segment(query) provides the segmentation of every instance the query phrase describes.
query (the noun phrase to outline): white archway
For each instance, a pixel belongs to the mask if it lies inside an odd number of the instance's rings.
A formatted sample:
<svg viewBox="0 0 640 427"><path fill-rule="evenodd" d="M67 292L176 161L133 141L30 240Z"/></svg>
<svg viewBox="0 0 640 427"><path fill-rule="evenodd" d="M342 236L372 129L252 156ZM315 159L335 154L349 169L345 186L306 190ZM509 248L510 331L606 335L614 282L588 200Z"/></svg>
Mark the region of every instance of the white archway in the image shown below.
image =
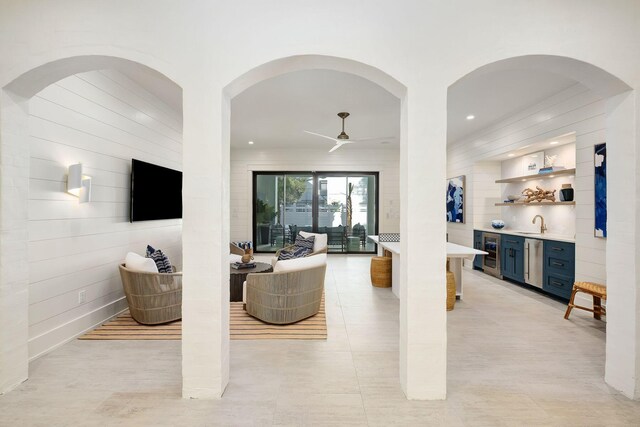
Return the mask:
<svg viewBox="0 0 640 427"><path fill-rule="evenodd" d="M0 229L2 233L0 244L0 296L3 308L0 312L0 393L11 389L28 378L28 285L29 279L27 213L29 186L29 132L28 128L29 100L36 94L52 84L69 76L87 71L135 66L158 72L150 66L121 57L102 55L81 55L60 58L37 66L19 75L0 90L0 180L2 184L0 191L2 202L0 206ZM164 73L160 73L171 82L178 85Z"/></svg>
<svg viewBox="0 0 640 427"><path fill-rule="evenodd" d="M444 287L434 286L433 295L430 290L422 290L409 300L410 290L414 290L405 275L401 278L400 351L400 375L402 386L408 398L421 399L437 399L446 397L446 336L440 328L438 321L445 321ZM354 74L376 83L400 99L402 104L401 121L401 147L407 147L407 88L391 76L375 68L357 61L330 56L312 55L299 55L274 60L259 66L238 77L222 89L222 145L221 149L224 187L222 191L224 195L222 218L226 224L227 236L222 235L222 242L228 241L229 208L229 184L230 102L232 98L256 83L275 76L299 70L324 69ZM209 377L195 376L184 377L183 397L215 397L221 395L229 377L229 360L228 276L213 299L210 289L202 289L216 306L208 312L209 322L216 325L216 336L207 337L209 344L205 346L188 332L183 337L183 360L202 363L213 359L215 374ZM418 307L423 299L435 308L427 314L421 313ZM444 278L444 241L443 237L442 268L434 268L433 276ZM434 315L438 320L432 330L424 327ZM185 315L184 327L186 332L192 326ZM199 323L208 321L200 315ZM196 298L195 293L184 298ZM219 354L217 345L222 346ZM407 215L405 209L401 215Z"/></svg>
<svg viewBox="0 0 640 427"><path fill-rule="evenodd" d="M637 95L628 84L602 68L586 62L564 56L544 55L527 55L504 59L481 66L459 78L456 82L472 75L480 75L509 70L537 70L555 73L569 78L589 88L598 98L607 99L604 113L606 117L606 141L608 145L608 219L608 237L606 243L606 277L608 302L605 381L631 398L638 397L638 377L640 354L638 347L640 324L637 314L640 298L640 278L637 272L637 255L640 242L634 232L638 227L637 207L640 201L636 195L637 183L629 177L637 176L637 153L638 137L633 125ZM589 236L577 236L576 243L587 238ZM512 145L504 151L519 148Z"/></svg>

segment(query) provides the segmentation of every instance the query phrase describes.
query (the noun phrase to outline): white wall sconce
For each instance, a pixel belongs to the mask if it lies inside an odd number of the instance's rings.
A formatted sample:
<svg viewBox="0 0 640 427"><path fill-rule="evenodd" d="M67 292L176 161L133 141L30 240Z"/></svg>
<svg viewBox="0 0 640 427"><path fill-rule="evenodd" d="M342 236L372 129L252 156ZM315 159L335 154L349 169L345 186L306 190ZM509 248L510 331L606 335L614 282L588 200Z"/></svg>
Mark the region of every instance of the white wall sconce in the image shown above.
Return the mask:
<svg viewBox="0 0 640 427"><path fill-rule="evenodd" d="M79 198L79 203L85 203L91 201L91 177L82 174L82 163L69 165L67 180L67 192Z"/></svg>

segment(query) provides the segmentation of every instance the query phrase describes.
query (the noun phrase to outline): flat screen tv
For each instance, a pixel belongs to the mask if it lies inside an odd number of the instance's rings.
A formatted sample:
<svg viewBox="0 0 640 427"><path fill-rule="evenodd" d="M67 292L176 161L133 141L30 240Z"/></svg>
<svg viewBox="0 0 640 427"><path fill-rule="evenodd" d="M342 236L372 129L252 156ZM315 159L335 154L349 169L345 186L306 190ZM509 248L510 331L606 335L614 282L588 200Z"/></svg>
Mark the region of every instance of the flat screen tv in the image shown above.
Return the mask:
<svg viewBox="0 0 640 427"><path fill-rule="evenodd" d="M131 188L131 203L130 218L131 222L153 220L182 218L182 172L141 161L136 159L132 159Z"/></svg>

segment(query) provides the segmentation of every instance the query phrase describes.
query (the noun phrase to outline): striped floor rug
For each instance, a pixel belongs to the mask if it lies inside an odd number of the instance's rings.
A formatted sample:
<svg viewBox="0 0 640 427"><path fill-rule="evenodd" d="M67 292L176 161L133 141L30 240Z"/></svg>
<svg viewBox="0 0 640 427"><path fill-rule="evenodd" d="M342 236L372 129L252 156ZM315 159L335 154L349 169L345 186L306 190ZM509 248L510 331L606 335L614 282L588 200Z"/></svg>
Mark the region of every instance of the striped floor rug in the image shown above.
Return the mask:
<svg viewBox="0 0 640 427"><path fill-rule="evenodd" d="M230 339L235 340L289 339L300 340L327 340L327 331L324 301L324 296L319 313L312 317L291 325L270 325L250 316L243 310L241 302L230 302ZM181 320L162 325L149 326L140 324L133 320L127 310L120 315L79 338L83 340L181 340Z"/></svg>

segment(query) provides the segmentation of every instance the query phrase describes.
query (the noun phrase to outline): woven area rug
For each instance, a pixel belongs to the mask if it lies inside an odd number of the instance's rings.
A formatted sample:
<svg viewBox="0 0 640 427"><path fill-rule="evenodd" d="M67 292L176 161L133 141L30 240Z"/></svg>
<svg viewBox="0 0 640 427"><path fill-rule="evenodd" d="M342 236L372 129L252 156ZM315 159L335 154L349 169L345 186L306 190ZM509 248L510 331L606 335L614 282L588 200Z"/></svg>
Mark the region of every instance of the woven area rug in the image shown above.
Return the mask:
<svg viewBox="0 0 640 427"><path fill-rule="evenodd" d="M324 302L324 296L319 313L312 317L290 325L270 325L250 316L243 310L241 302L230 302L230 339L235 340L288 339L303 340L327 340L327 329ZM142 325L133 320L127 310L120 315L79 338L83 340L181 340L181 321L177 321L166 324L152 326Z"/></svg>

